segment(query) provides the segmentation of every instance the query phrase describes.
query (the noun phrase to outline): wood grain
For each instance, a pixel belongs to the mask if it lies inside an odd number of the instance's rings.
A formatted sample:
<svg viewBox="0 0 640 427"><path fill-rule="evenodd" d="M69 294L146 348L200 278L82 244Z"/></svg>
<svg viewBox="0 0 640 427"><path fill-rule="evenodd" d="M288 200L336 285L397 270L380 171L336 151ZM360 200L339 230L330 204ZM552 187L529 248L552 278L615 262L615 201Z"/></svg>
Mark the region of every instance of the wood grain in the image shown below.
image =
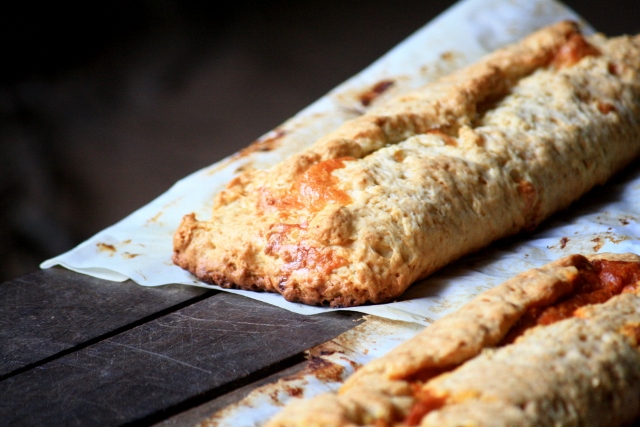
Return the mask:
<svg viewBox="0 0 640 427"><path fill-rule="evenodd" d="M35 272L0 285L0 379L13 372L97 338L169 309L204 295L216 293L203 288L174 285L155 288L143 287L129 281L121 283L105 281L59 268L54 268Z"/></svg>
<svg viewBox="0 0 640 427"><path fill-rule="evenodd" d="M150 425L299 362L303 351L331 339L354 326L361 315L347 312L336 312L313 316L303 316L233 294L220 293L213 296L41 365L0 382L0 412L6 425L49 425L52 419L62 425L103 426L129 424Z"/></svg>

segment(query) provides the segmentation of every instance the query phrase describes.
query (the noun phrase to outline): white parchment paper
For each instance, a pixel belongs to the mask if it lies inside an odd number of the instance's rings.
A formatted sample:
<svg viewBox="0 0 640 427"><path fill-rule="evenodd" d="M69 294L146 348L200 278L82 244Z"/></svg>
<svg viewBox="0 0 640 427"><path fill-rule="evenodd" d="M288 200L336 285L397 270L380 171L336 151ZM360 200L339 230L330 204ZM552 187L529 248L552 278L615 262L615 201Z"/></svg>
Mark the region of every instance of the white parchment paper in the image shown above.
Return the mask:
<svg viewBox="0 0 640 427"><path fill-rule="evenodd" d="M462 0L421 28L373 64L261 138L265 142L277 135L279 145L272 151L249 150L222 160L179 181L165 193L114 225L100 232L70 251L42 263L42 269L59 265L78 272L113 281L132 280L141 285L152 286L174 283L207 287L244 295L302 314L322 313L331 309L286 302L280 295L237 290L227 290L200 282L189 273L171 264L172 236L183 215L194 211L200 219L209 217L213 196L244 167L266 168L311 144L322 134L334 129L363 109L358 97L380 81L390 79L397 83L382 97L392 96L410 90L464 65L505 44L516 41L536 29L563 19L581 21L587 33L593 31L578 15L562 4L552 0ZM640 252L640 170L635 163L622 176L602 190L589 193L581 202L547 222L535 233L500 242L472 256L466 257L411 288L397 302L349 309L391 319L426 324L455 309L478 293L524 270L575 252Z"/></svg>

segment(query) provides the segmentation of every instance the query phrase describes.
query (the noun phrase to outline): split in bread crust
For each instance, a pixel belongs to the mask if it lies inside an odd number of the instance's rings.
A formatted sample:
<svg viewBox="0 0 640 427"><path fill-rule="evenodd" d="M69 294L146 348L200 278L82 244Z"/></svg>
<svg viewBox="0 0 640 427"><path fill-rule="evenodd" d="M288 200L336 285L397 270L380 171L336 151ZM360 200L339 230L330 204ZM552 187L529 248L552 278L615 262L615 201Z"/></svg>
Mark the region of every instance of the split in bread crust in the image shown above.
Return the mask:
<svg viewBox="0 0 640 427"><path fill-rule="evenodd" d="M428 426L538 426L543 425L582 426L621 426L640 419L640 256L633 254L599 254L589 256L573 255L519 275L477 297L458 311L439 320L383 357L365 365L349 378L337 394L325 394L311 399L294 402L268 423L266 427Z"/></svg>
<svg viewBox="0 0 640 427"><path fill-rule="evenodd" d="M192 214L185 216L174 237L174 262L202 280L223 286L280 293L289 301L342 307L391 301L413 283L453 261L498 239L532 228L553 213L564 208L594 186L602 183L640 154L640 37L605 38L599 35L586 40L573 23L563 22L539 31L519 43L493 53L476 64L410 93L372 107L369 111L315 142L307 149L267 170L248 171L235 178L217 197L211 219L199 220Z"/></svg>

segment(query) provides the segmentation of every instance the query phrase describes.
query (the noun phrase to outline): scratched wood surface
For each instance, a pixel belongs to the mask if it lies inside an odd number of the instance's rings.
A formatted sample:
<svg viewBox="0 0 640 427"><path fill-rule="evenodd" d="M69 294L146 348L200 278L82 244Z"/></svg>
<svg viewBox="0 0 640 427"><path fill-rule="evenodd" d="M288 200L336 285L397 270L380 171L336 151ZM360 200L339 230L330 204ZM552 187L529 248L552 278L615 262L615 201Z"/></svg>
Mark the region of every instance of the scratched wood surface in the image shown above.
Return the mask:
<svg viewBox="0 0 640 427"><path fill-rule="evenodd" d="M301 362L304 350L329 340L356 325L361 315L343 312L314 316L302 316L233 294L205 292L194 288L164 287L154 289L105 282L62 270L55 272L40 272L1 285L2 317L2 365L13 369L0 380L0 417L2 425L90 425L112 426L129 424L152 425Z"/></svg>
<svg viewBox="0 0 640 427"><path fill-rule="evenodd" d="M159 288L142 287L132 282L114 283L82 275L60 268L52 268L27 275L0 285L0 379L37 362L138 322L196 298L216 293L202 288L173 285Z"/></svg>
<svg viewBox="0 0 640 427"><path fill-rule="evenodd" d="M253 391L262 386L275 383L279 380L285 378L292 377L302 372L310 363L309 359L284 369L238 389L232 391L215 399L210 400L200 405L184 411L161 421L151 427L174 427L195 426L205 420L210 422L215 414L224 409L239 402Z"/></svg>

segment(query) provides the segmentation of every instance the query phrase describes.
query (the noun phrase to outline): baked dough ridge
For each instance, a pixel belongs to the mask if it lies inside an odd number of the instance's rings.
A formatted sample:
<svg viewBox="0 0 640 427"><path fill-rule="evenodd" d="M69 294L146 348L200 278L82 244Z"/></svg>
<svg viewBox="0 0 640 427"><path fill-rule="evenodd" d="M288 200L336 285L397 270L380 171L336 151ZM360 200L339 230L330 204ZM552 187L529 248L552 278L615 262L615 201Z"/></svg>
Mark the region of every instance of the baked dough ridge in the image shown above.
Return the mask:
<svg viewBox="0 0 640 427"><path fill-rule="evenodd" d="M281 293L288 301L343 307L392 301L415 281L425 277L458 258L505 236L532 229L551 214L565 208L594 186L602 184L640 154L640 37L606 38L598 34L585 42L574 23L562 22L536 32L518 43L495 52L477 63L430 84L417 91L383 102L268 170L248 170L232 180L217 197L211 218L199 221L193 213L185 216L174 236L173 261L202 280L222 286Z"/></svg>
<svg viewBox="0 0 640 427"><path fill-rule="evenodd" d="M549 325L532 327L512 344L500 345L512 326L531 308L552 304L572 291L580 268L596 259L640 263L640 256L633 254L615 254L605 253L590 256L572 255L536 269L529 270L478 296L458 311L435 322L417 335L382 357L366 364L352 375L337 393L328 393L306 400L294 401L268 423L266 427L303 426L314 427L401 426L416 404L418 396L428 394L436 406L417 422L422 426L531 426L535 425L590 426L619 426L640 419L640 286L632 292L617 295L605 302L579 308L576 315Z"/></svg>

